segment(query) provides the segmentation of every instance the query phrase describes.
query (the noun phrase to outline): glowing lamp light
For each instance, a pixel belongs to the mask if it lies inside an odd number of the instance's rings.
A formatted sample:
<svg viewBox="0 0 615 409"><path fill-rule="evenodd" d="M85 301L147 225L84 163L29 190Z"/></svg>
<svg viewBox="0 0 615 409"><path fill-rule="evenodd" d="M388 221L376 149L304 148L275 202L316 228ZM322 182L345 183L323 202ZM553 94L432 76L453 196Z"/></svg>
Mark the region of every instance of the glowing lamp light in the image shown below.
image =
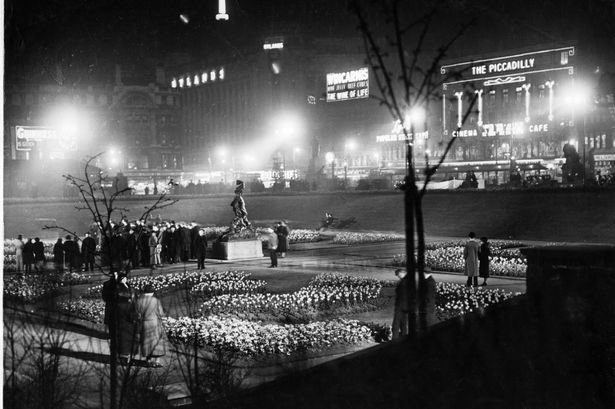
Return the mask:
<svg viewBox="0 0 615 409"><path fill-rule="evenodd" d="M194 77L194 83L195 85L199 85L200 81L199 83L199 77L200 76L196 75Z"/></svg>
<svg viewBox="0 0 615 409"><path fill-rule="evenodd" d="M174 77L171 82L171 87L173 88L177 88L177 81Z"/></svg>
<svg viewBox="0 0 615 409"><path fill-rule="evenodd" d="M411 108L406 116L405 120L407 125L415 125L423 123L425 119L426 115L425 111L422 107L416 106L412 108Z"/></svg>
<svg viewBox="0 0 615 409"><path fill-rule="evenodd" d="M225 76L225 72L224 68L221 68L219 71L218 76L220 80L224 80Z"/></svg>
<svg viewBox="0 0 615 409"><path fill-rule="evenodd" d="M216 150L217 155L222 157L226 156L226 154L227 152L225 147L218 147Z"/></svg>
<svg viewBox="0 0 615 409"><path fill-rule="evenodd" d="M202 83L206 83L208 80L208 76L206 72L203 72L201 75L201 81Z"/></svg>
<svg viewBox="0 0 615 409"><path fill-rule="evenodd" d="M179 87L182 88L184 87L184 80L185 79L181 78L179 80Z"/></svg>
<svg viewBox="0 0 615 409"><path fill-rule="evenodd" d="M218 3L218 13L216 16L216 20L225 20L225 21L229 20L229 16L226 12L226 0L219 0Z"/></svg>
<svg viewBox="0 0 615 409"><path fill-rule="evenodd" d="M274 74L280 74L281 70L281 68L280 63L276 61L271 63L271 68Z"/></svg>
<svg viewBox="0 0 615 409"><path fill-rule="evenodd" d="M345 145L346 149L350 150L354 150L356 147L356 142L353 140L348 140Z"/></svg>
<svg viewBox="0 0 615 409"><path fill-rule="evenodd" d="M213 81L217 80L216 79L216 73L213 69L210 73L210 79Z"/></svg>
<svg viewBox="0 0 615 409"><path fill-rule="evenodd" d="M334 162L335 158L335 154L332 152L327 152L325 155L325 159L328 164L330 164Z"/></svg>
<svg viewBox="0 0 615 409"><path fill-rule="evenodd" d="M186 79L186 84L189 88L190 87L192 86L191 77L188 76Z"/></svg>
<svg viewBox="0 0 615 409"><path fill-rule="evenodd" d="M184 14L180 14L179 17L181 21L185 24L187 24L189 23L189 19L188 15Z"/></svg>

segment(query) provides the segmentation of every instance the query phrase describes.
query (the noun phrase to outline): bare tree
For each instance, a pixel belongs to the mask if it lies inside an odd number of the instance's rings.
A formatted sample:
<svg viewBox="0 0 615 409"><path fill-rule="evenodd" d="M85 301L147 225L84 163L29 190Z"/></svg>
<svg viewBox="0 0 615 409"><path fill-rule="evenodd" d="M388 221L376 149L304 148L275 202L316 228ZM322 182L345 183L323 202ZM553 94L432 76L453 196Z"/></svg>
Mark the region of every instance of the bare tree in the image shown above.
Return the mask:
<svg viewBox="0 0 615 409"><path fill-rule="evenodd" d="M131 191L131 187L122 187L116 178L111 177L94 165L103 154L103 152L85 159L83 176L63 175L68 184L76 189L81 200L75 207L78 211L87 211L91 214L93 223L97 228L101 243L101 256L102 262L95 264L101 273L105 273L105 267L109 268L109 272L118 271L126 267L122 265L122 259L118 260L114 250L117 232L114 226L114 220L122 220L129 210L121 206L118 200L125 194ZM114 409L121 405L126 387L133 375L130 370L122 372L123 384L118 401L118 324L117 309L112 309L115 311L109 324L110 354L110 408ZM173 205L177 200L168 199L165 194L160 194L153 203L146 206L138 219L146 221L152 212ZM56 225L47 225L44 229L57 229L73 233L64 227ZM143 232L143 228L138 233L137 242ZM109 264L105 263L104 260L108 260Z"/></svg>
<svg viewBox="0 0 615 409"><path fill-rule="evenodd" d="M421 187L417 187L416 170L418 166L414 160L414 143L416 120L412 115L418 109L424 110L424 126L427 130L427 122L432 104L441 100L440 90L443 84L461 76L461 72L440 73L440 66L455 42L473 25L473 21L463 24L443 43L434 50L427 49L428 37L435 26L441 3L437 2L426 11L420 12L420 2L395 0L365 1L353 0L351 7L358 20L358 27L363 37L367 63L371 68L378 91L378 95L370 95L387 108L394 120L400 124L405 140L406 174L402 188L404 192L406 247L409 293L409 334L417 333L417 294L416 287L417 273L419 286L424 285L425 247L425 234L422 201L429 183L455 142L457 132L444 145L443 154L431 165L429 155L425 153L423 171L424 179ZM461 121L462 126L472 111L477 96L471 95L471 101Z"/></svg>

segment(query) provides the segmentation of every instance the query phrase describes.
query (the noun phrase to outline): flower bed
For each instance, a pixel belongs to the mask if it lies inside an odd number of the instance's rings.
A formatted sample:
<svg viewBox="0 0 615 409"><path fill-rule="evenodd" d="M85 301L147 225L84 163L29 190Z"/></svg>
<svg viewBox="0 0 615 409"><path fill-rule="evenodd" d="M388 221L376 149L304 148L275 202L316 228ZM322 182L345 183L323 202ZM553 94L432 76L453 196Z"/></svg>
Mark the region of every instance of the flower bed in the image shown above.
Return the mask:
<svg viewBox="0 0 615 409"><path fill-rule="evenodd" d="M261 280L256 280L244 279L242 276L242 279L236 280L214 280L201 282L193 286L191 290L192 293L200 295L204 297L211 297L226 294L238 294L255 292L260 291L266 286L266 282Z"/></svg>
<svg viewBox="0 0 615 409"><path fill-rule="evenodd" d="M389 241L404 240L406 235L394 233L375 233L353 232L337 232L332 241L339 244L353 244L372 243Z"/></svg>
<svg viewBox="0 0 615 409"><path fill-rule="evenodd" d="M215 314L238 314L242 317L246 314L252 314L256 312L264 312L276 316L291 314L306 310L324 310L339 306L346 306L361 303L378 297L382 286L378 280L331 274L324 274L315 278L305 287L293 293L279 294L264 293L259 295L251 293L230 295L228 294L217 296L203 303L201 309L202 315Z"/></svg>
<svg viewBox="0 0 615 409"><path fill-rule="evenodd" d="M320 234L318 230L300 229L292 229L288 237L290 243L309 242L316 242L321 240Z"/></svg>
<svg viewBox="0 0 615 409"><path fill-rule="evenodd" d="M66 273L60 274L53 273L35 274L15 274L5 275L3 281L4 285L3 292L5 298L27 302L35 302L42 298L52 295L56 291L63 286L79 284L90 282L90 276L79 273Z"/></svg>
<svg viewBox="0 0 615 409"><path fill-rule="evenodd" d="M61 302L58 306L59 309L76 317L84 320L96 323L103 323L105 305L102 300L86 299L78 299Z"/></svg>
<svg viewBox="0 0 615 409"><path fill-rule="evenodd" d="M128 282L131 288L137 291L142 291L146 285L152 285L157 293L161 293L182 287L186 287L193 289L198 285L202 285L204 290L209 285L213 292L217 288L222 289L226 282L230 289L235 283L245 281L254 281L247 279L251 274L241 271L208 272L194 271L151 276L141 276L129 278ZM101 297L103 284L88 288L86 297ZM257 287L265 284L257 282L249 284Z"/></svg>
<svg viewBox="0 0 615 409"><path fill-rule="evenodd" d="M178 319L166 318L164 324L169 340L174 343L207 346L215 349L236 352L246 355L253 356L268 354L284 354L289 355L295 352L305 350L317 350L339 344L355 344L370 339L372 332L370 328L354 320L347 320L341 319L290 325L267 324L227 317L213 316L194 318L183 317Z"/></svg>
<svg viewBox="0 0 615 409"><path fill-rule="evenodd" d="M491 242L490 273L492 275L520 277L525 277L527 266L526 260L518 248L523 246L520 242L496 241ZM449 242L431 243L426 245L425 260L425 265L435 271L464 272L463 241L457 241L455 242ZM402 267L406 265L406 259L405 255L394 256L393 265Z"/></svg>
<svg viewBox="0 0 615 409"><path fill-rule="evenodd" d="M445 320L495 304L520 294L518 293L513 293L498 289L487 289L480 287L468 287L460 284L448 283L437 283L436 302L436 311L437 317L441 320Z"/></svg>

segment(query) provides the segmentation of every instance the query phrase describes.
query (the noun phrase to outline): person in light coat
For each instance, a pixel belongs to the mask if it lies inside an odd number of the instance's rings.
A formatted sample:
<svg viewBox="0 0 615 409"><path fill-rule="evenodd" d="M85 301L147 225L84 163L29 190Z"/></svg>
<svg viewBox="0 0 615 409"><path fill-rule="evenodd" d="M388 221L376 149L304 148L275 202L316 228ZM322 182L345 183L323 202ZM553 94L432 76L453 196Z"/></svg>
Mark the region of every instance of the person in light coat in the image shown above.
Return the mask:
<svg viewBox="0 0 615 409"><path fill-rule="evenodd" d="M148 284L144 288L144 292L137 299L135 303L135 309L139 318L140 352L141 356L145 358L148 366L160 367L161 365L158 359L166 353L164 338L164 330L162 324L162 320L164 313L161 302L154 296L154 287Z"/></svg>
<svg viewBox="0 0 615 409"><path fill-rule="evenodd" d="M24 242L23 241L22 235L20 234L14 241L15 251L15 255L17 272L21 273L24 268L23 255Z"/></svg>
<svg viewBox="0 0 615 409"><path fill-rule="evenodd" d="M467 282L467 286L478 286L479 262L478 253L480 246L480 242L476 240L474 232L470 232L468 241L465 244L464 249L465 271L466 276L468 277Z"/></svg>

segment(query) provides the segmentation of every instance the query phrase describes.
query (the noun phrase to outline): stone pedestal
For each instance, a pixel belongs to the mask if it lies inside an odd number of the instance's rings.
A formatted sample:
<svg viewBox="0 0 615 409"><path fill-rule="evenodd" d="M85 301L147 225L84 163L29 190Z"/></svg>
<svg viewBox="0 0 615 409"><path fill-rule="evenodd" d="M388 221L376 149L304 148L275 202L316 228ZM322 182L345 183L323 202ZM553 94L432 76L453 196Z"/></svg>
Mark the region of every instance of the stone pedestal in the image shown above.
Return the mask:
<svg viewBox="0 0 615 409"><path fill-rule="evenodd" d="M259 258L263 257L262 244L260 240L242 240L232 241L225 242L214 242L212 258L223 260L230 260L254 258Z"/></svg>

